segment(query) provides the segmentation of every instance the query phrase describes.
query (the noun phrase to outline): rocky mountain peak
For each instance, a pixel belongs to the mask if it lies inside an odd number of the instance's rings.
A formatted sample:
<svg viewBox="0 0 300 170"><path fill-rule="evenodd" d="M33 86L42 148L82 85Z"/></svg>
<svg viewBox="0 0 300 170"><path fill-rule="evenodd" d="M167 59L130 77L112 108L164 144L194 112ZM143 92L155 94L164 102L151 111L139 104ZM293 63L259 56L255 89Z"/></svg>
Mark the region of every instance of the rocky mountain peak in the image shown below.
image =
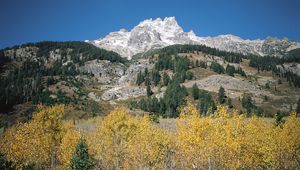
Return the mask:
<svg viewBox="0 0 300 170"><path fill-rule="evenodd" d="M120 55L129 59L134 55L138 53L144 52L151 49L157 48L161 48L169 45L178 44L188 44L192 42L196 42L197 38L193 31L188 33L184 32L182 28L178 24L175 17L167 17L162 20L161 18L154 19L147 19L141 22L131 30L129 31L122 29L116 32L112 32L103 38L97 39L99 40L87 41L97 46L105 49L114 51L120 54Z"/></svg>
<svg viewBox="0 0 300 170"><path fill-rule="evenodd" d="M161 18L158 18L154 20L152 18L144 20L145 21L140 22L137 26L146 26L144 25L153 26L164 26L177 27L181 28L178 24L175 17L166 17L162 20Z"/></svg>
<svg viewBox="0 0 300 170"><path fill-rule="evenodd" d="M267 55L272 55L280 57L284 56L289 50L300 48L300 43L296 42L292 42L287 39L280 39L269 37L265 40L245 40L237 36L231 34L221 35L213 37L198 37L192 30L189 32L184 32L177 22L175 17L165 17L164 19L158 18L154 19L150 18L143 21L129 31L122 29L116 32L112 32L103 38L97 40L87 41L98 47L113 51L119 53L123 57L130 59L133 55L145 52L151 49L162 48L170 45L179 44L200 44L226 51L235 52L245 54L252 54L264 56Z"/></svg>

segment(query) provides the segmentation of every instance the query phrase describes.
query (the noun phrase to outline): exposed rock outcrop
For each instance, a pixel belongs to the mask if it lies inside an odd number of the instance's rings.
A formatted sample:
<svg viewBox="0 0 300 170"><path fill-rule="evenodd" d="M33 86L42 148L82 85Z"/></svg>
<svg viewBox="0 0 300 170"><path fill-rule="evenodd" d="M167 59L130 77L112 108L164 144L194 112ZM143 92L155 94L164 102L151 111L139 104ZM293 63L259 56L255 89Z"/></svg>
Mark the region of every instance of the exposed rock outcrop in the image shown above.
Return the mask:
<svg viewBox="0 0 300 170"><path fill-rule="evenodd" d="M240 96L244 93L251 93L255 95L255 96L266 95L266 94L270 95L270 93L269 92L262 89L256 84L250 81L237 78L225 75L213 75L200 80L191 81L186 83L184 83L185 87L190 88L195 82L199 88L202 89L218 93L220 86L222 86L225 90L228 96L235 98Z"/></svg>
<svg viewBox="0 0 300 170"><path fill-rule="evenodd" d="M125 74L126 66L120 63L111 63L110 61L104 60L93 60L85 63L83 66L79 67L79 71L81 72L90 73L94 75L99 81L100 82L104 84L116 84L120 78L122 76Z"/></svg>
<svg viewBox="0 0 300 170"><path fill-rule="evenodd" d="M145 87L127 86L118 86L104 92L102 96L100 97L104 100L125 100L131 98L142 96L145 96L146 94L146 89Z"/></svg>

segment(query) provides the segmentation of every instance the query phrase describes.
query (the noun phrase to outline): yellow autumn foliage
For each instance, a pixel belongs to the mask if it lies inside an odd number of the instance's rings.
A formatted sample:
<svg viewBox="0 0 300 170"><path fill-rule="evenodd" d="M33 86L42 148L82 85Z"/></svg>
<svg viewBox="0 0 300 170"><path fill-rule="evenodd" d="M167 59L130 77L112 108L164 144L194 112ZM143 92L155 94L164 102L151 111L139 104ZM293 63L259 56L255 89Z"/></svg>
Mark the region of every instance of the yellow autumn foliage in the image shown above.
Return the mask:
<svg viewBox="0 0 300 170"><path fill-rule="evenodd" d="M60 143L58 150L58 157L60 161L64 168L66 168L70 165L69 164L74 152L75 152L76 146L81 136L81 133L77 130L74 129L73 125L69 124L71 123L65 123L64 126L65 131Z"/></svg>
<svg viewBox="0 0 300 170"><path fill-rule="evenodd" d="M277 167L280 169L299 169L300 165L300 121L299 117L296 117L296 113L294 111L285 121L285 122L282 126L278 126L276 130L277 132L276 137L276 141L275 141L277 148L275 156L277 161Z"/></svg>
<svg viewBox="0 0 300 170"><path fill-rule="evenodd" d="M262 169L266 168L277 169L298 169L300 166L300 121L295 114L290 115L282 126L278 126L265 120L264 118L254 117L248 118L242 115L238 115L235 111L229 112L225 106L219 106L216 112L209 117L200 117L195 108L192 104L188 103L186 107L182 109L180 118L177 121L177 131L175 135L175 156L176 164L179 169Z"/></svg>
<svg viewBox="0 0 300 170"><path fill-rule="evenodd" d="M62 118L64 113L64 107L65 106L61 105L50 107L43 106L38 104L38 111L33 114L32 120L26 123L18 125L9 129L5 132L1 142L1 152L4 153L7 159L12 162L18 167L25 166L30 164L34 164L39 167L45 167L51 165L54 156L56 151L56 148L61 137L61 133L63 130L62 122Z"/></svg>
<svg viewBox="0 0 300 170"><path fill-rule="evenodd" d="M163 169L165 161L168 155L167 155L170 149L170 139L168 134L165 130L155 127L151 124L149 116L145 116L136 120L136 129L133 136L128 140L127 147L127 153L125 161L126 169Z"/></svg>
<svg viewBox="0 0 300 170"><path fill-rule="evenodd" d="M92 154L99 162L99 166L103 166L104 169L114 169L118 168L122 166L125 158L126 152L126 145L129 139L133 134L134 129L135 130L136 126L134 122L124 108L117 108L104 118L98 126L94 133L89 134L87 138L87 142L91 150Z"/></svg>
<svg viewBox="0 0 300 170"><path fill-rule="evenodd" d="M148 117L136 117L129 115L125 108L117 108L102 120L100 125L97 128L94 133L87 135L87 141L92 151L94 156L99 162L99 166L105 169L118 169L122 168L127 169L140 169L138 168L154 169L161 168L165 157L168 150L170 141L167 132L152 125Z"/></svg>
<svg viewBox="0 0 300 170"><path fill-rule="evenodd" d="M95 167L101 169L227 169L299 169L300 165L300 119L293 113L284 119L284 123L277 126L272 120L254 116L249 118L234 111L230 111L224 106L218 106L216 111L209 116L201 116L194 105L189 100L185 106L180 109L180 116L176 120L176 130L168 131L151 122L148 116L133 116L128 113L125 108L117 108L105 117L86 121L97 127L80 132L71 124L62 121L63 111L63 105L50 107L40 106L37 112L33 114L32 120L27 123L17 125L6 130L0 144L0 150L8 160L13 162L19 168L34 162L40 168L49 168L53 161L53 157L57 159L55 164L60 164L62 169L67 169L79 138L84 137L89 147L89 153L95 161Z"/></svg>

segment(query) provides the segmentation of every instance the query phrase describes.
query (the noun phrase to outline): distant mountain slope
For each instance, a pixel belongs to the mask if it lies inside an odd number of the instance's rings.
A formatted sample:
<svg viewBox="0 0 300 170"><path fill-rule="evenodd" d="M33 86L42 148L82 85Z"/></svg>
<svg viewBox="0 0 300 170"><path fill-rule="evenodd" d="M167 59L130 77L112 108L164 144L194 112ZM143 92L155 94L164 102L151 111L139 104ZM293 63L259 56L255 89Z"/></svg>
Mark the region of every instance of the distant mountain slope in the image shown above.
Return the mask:
<svg viewBox="0 0 300 170"><path fill-rule="evenodd" d="M245 40L233 35L221 35L214 37L199 37L195 35L193 31L185 32L178 24L175 17L166 17L163 21L160 17L154 20L148 19L143 21L136 26L130 31L123 29L117 32L113 32L103 38L96 40L87 41L99 47L119 53L123 57L130 59L133 55L147 51L151 49L155 49L177 44L200 44L226 51L247 54L253 54L262 56L266 56L270 55L278 57L282 57L286 55L288 51L300 48L300 43L290 41L287 39L280 39L269 37L264 40Z"/></svg>
<svg viewBox="0 0 300 170"><path fill-rule="evenodd" d="M117 72L109 70L115 65L123 68L127 60L120 57L120 55L114 52L98 48L90 44L83 42L48 42L30 43L0 50L0 114L4 109L9 109L14 105L31 101L34 103L44 103L49 104L58 102L59 103L68 103L72 99L68 98L68 102L66 102L66 98L63 95L64 90L70 94L68 97L72 97L83 95L80 88L83 84L82 81L78 81L76 76L81 75L89 75L96 72L99 76L100 73L107 78L109 73L109 80L112 81L112 74L117 74ZM57 97L51 98L51 95L62 96L62 101ZM90 62L95 63L87 65ZM58 85L54 89L54 85Z"/></svg>
<svg viewBox="0 0 300 170"><path fill-rule="evenodd" d="M271 113L281 108L285 111L299 98L300 76L299 49L292 49L285 58L267 56L263 57L256 55L245 55L238 53L224 51L202 45L173 45L157 49L149 50L141 55L134 56L132 60L128 61L115 52L105 50L84 42L41 42L37 43L31 43L1 50L0 51L0 126L16 122L14 116L19 117L30 116L30 111L37 103L50 104L63 103L71 107L69 117L86 117L93 116L98 107L103 107L101 113L119 105L127 103L129 108L135 108L143 106L142 110L153 111L172 116L176 116L176 109L180 103L168 99L183 99L188 94L195 83L202 91L208 103L204 103L206 108L211 107L220 86L224 87L228 96L232 98L233 105L239 109L243 109L238 98L246 94L251 94L257 105ZM140 99L144 99L144 103L137 104ZM163 107L168 105L170 111ZM171 107L173 101L177 105ZM169 83L176 80L177 84ZM288 100L281 101L283 97Z"/></svg>

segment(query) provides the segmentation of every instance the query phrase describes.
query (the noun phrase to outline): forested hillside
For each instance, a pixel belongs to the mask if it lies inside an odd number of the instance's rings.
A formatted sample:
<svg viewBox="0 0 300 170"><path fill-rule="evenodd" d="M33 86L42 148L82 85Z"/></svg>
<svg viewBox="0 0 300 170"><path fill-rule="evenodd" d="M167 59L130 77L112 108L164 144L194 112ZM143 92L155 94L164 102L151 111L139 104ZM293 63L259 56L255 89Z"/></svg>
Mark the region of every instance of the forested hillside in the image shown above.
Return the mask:
<svg viewBox="0 0 300 170"><path fill-rule="evenodd" d="M79 68L83 66L87 61L96 60L98 61L105 60L115 63L125 64L127 61L119 56L117 53L100 49L90 44L82 42L40 42L38 43L30 43L4 49L0 51L0 65L1 69L0 84L0 113L6 113L12 111L14 106L19 104L28 103L36 104L41 103L48 105L59 103L67 104L80 102L80 98L86 94L83 91L84 82L79 75L91 77L91 73L80 72Z"/></svg>
<svg viewBox="0 0 300 170"><path fill-rule="evenodd" d="M178 117L178 107L184 103L186 96L192 97L197 106L200 113L206 115L213 113L216 108L216 103L228 105L229 108L234 108L239 109L248 115L253 114L260 116L274 117L277 115L288 115L287 111L269 109L271 104L276 107L277 103L276 98L281 98L287 94L281 93L287 89L295 89L296 98L289 96L285 97L292 99L296 103L299 97L297 93L300 86L300 77L297 73L290 70L283 64L292 63L297 63L298 57L291 57L287 56L283 58L265 56L245 55L221 51L201 45L172 45L159 50L150 51L143 56L150 56L149 60L153 63L154 67L150 71L146 68L138 73L136 83L138 86L145 85L147 92L147 97L137 100L130 101L129 108L139 108L145 111L167 117ZM231 80L244 84L246 81L245 87L237 87L241 89L235 89L229 85ZM208 73L221 75L216 77L221 80L214 80L213 76L208 76L208 80L204 78ZM202 84L208 81L217 83L201 89ZM152 89L159 89L155 95L152 91ZM283 87L283 81L287 82ZM290 110L294 108L290 105ZM207 81L202 83L203 79ZM222 86L226 86L225 90ZM236 93L240 95L232 95ZM141 56L135 59L138 60ZM249 91L248 89L254 87ZM158 95L162 93L165 95Z"/></svg>
<svg viewBox="0 0 300 170"><path fill-rule="evenodd" d="M82 42L41 42L28 44L1 50L0 63L1 69L0 86L1 122L0 169L66 169L70 168L89 169L206 169L277 169L287 168L292 169L299 167L299 138L300 90L297 51L291 51L289 55L282 58L267 56L263 57L226 52L200 45L174 45L158 50L152 50L129 61L122 58L116 53L104 50Z"/></svg>
<svg viewBox="0 0 300 170"><path fill-rule="evenodd" d="M28 110L23 111L22 115L28 115L38 103L49 105L62 103L75 106L76 110L80 110L81 114L93 115L100 110L104 113L116 105L126 105L134 112L141 110L148 112L152 115L167 117L178 117L178 108L185 103L186 97L191 98L197 106L199 112L204 115L212 114L216 109L217 104L225 104L231 109L237 109L249 115L254 114L261 116L274 117L278 115L286 115L297 107L299 81L300 79L298 73L285 65L298 63L298 50L293 50L286 56L281 58L264 56L246 55L222 51L201 45L174 45L158 50L152 50L129 62L122 58L116 53L100 49L90 44L81 42L42 42L38 43L30 43L1 50L1 66L2 70L0 92L1 90L0 102L3 114L12 111L15 105L32 103ZM287 90L295 93L291 95L287 94ZM8 124L7 120L1 123ZM117 102L112 105L111 101ZM215 84L208 84L215 81Z"/></svg>

